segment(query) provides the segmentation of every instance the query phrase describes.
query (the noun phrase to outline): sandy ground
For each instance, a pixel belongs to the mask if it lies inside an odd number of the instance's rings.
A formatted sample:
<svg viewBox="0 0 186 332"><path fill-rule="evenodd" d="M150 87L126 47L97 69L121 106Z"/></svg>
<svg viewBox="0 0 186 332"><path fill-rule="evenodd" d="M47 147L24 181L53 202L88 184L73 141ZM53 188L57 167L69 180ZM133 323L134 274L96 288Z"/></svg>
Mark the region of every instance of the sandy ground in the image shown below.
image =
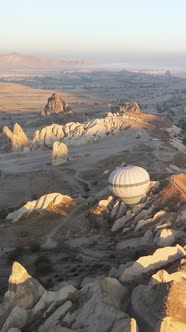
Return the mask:
<svg viewBox="0 0 186 332"><path fill-rule="evenodd" d="M40 111L48 98L52 92L52 90L33 89L22 85L16 84L4 83L0 83L0 110L5 114L10 113L8 112L35 111Z"/></svg>

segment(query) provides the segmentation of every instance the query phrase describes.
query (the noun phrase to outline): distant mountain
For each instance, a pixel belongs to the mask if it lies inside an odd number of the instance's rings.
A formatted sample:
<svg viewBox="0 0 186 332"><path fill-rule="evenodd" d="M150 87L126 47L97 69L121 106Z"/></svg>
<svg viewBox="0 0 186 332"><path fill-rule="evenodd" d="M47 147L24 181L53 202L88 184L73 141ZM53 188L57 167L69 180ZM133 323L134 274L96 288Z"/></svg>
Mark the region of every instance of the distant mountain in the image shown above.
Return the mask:
<svg viewBox="0 0 186 332"><path fill-rule="evenodd" d="M0 54L0 68L3 69L1 68L8 70L14 70L19 69L17 70L26 69L53 69L60 68L68 66L80 66L89 65L93 64L89 61L74 59L63 59L57 58L41 57L24 55L14 52L16 53L4 54Z"/></svg>

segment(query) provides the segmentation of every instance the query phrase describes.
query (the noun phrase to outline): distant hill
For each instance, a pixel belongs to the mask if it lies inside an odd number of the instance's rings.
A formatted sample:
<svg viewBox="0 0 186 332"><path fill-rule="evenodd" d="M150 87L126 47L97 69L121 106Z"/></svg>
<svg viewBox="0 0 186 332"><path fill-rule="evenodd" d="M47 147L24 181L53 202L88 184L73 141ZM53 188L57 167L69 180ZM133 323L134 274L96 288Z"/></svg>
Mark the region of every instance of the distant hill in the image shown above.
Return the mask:
<svg viewBox="0 0 186 332"><path fill-rule="evenodd" d="M80 66L89 65L93 64L89 61L74 59L48 58L50 57L40 57L34 56L24 55L14 52L15 53L5 54L0 54L0 68L2 69L11 70L32 69L50 69L48 68L55 69L60 68L68 66Z"/></svg>

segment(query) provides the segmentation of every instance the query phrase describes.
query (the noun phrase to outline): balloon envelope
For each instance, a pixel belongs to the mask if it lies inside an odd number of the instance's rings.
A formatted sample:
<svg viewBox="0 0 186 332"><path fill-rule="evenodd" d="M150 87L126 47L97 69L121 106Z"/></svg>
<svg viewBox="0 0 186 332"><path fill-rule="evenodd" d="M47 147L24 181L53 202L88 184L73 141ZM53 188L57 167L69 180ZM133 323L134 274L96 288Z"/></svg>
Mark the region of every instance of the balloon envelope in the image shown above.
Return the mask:
<svg viewBox="0 0 186 332"><path fill-rule="evenodd" d="M121 198L125 203L130 205L138 203L146 192L149 186L150 182L150 178L148 172L144 169L140 167L136 166L122 166L117 168L110 174L108 182L109 182L109 186L113 193L117 196Z"/></svg>

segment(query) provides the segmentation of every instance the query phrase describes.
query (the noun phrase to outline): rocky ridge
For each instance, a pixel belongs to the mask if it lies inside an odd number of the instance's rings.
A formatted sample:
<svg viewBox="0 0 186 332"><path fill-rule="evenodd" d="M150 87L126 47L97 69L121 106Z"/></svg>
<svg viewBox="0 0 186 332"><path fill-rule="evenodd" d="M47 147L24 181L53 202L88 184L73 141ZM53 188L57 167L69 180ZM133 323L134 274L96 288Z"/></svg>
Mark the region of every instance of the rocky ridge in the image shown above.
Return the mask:
<svg viewBox="0 0 186 332"><path fill-rule="evenodd" d="M55 124L46 127L40 130L37 130L34 134L33 143L36 147L43 146L51 147L56 140L61 141L68 146L74 146L89 143L96 143L100 140L109 135L117 134L121 131L126 129L130 127L130 125L126 123L123 117L109 113L107 117L99 119L95 119L84 123L77 123L71 122L64 125L59 125Z"/></svg>
<svg viewBox="0 0 186 332"><path fill-rule="evenodd" d="M105 117L89 120L81 123L72 121L66 123L67 118L64 124L59 124L53 123L35 131L32 139L29 140L20 125L16 124L16 128L19 127L19 139L16 131L13 136L8 127L4 127L3 131L11 142L12 150L15 151L26 151L35 150L39 148L52 148L55 141L62 142L68 146L77 146L89 143L97 143L101 140L109 136L118 134L132 126L132 127L141 129L142 127L149 128L154 126L153 123L160 121L157 117L143 114L135 110L139 107L136 102L127 103L126 109L130 111L109 112ZM137 132L136 137L137 139L141 135L144 129ZM63 108L66 107L66 103L60 102ZM169 141L168 133L166 135L166 140ZM55 105L50 107L55 109ZM162 132L167 131L162 128ZM172 141L169 142L174 145Z"/></svg>
<svg viewBox="0 0 186 332"><path fill-rule="evenodd" d="M128 119L127 115L122 116L118 114L113 114L110 112L105 118L95 119L88 121L84 123L74 122L69 122L63 125L55 124L50 125L45 127L40 130L36 130L33 136L33 140L29 140L20 125L16 124L14 128L12 133L8 127L3 127L3 132L11 143L11 151L28 151L37 149L43 147L52 148L54 142L58 141L62 142L68 146L75 146L88 143L96 143L105 138L109 135L117 135L122 131L128 129L131 125L126 122L124 118Z"/></svg>
<svg viewBox="0 0 186 332"><path fill-rule="evenodd" d="M16 261L13 265L7 293L0 308L1 328L2 332L10 331L10 329L26 329L30 331L46 332L49 331L85 331L89 332L98 331L123 331L138 332L135 320L130 318L127 314L122 311L123 303L122 305L123 298L127 293L126 288L121 285L116 279L106 277L102 277L86 285L78 290L71 285L67 283L56 291L46 291L36 280L29 276L25 269ZM25 277L20 279L20 275ZM26 289L26 294L22 291Z"/></svg>

